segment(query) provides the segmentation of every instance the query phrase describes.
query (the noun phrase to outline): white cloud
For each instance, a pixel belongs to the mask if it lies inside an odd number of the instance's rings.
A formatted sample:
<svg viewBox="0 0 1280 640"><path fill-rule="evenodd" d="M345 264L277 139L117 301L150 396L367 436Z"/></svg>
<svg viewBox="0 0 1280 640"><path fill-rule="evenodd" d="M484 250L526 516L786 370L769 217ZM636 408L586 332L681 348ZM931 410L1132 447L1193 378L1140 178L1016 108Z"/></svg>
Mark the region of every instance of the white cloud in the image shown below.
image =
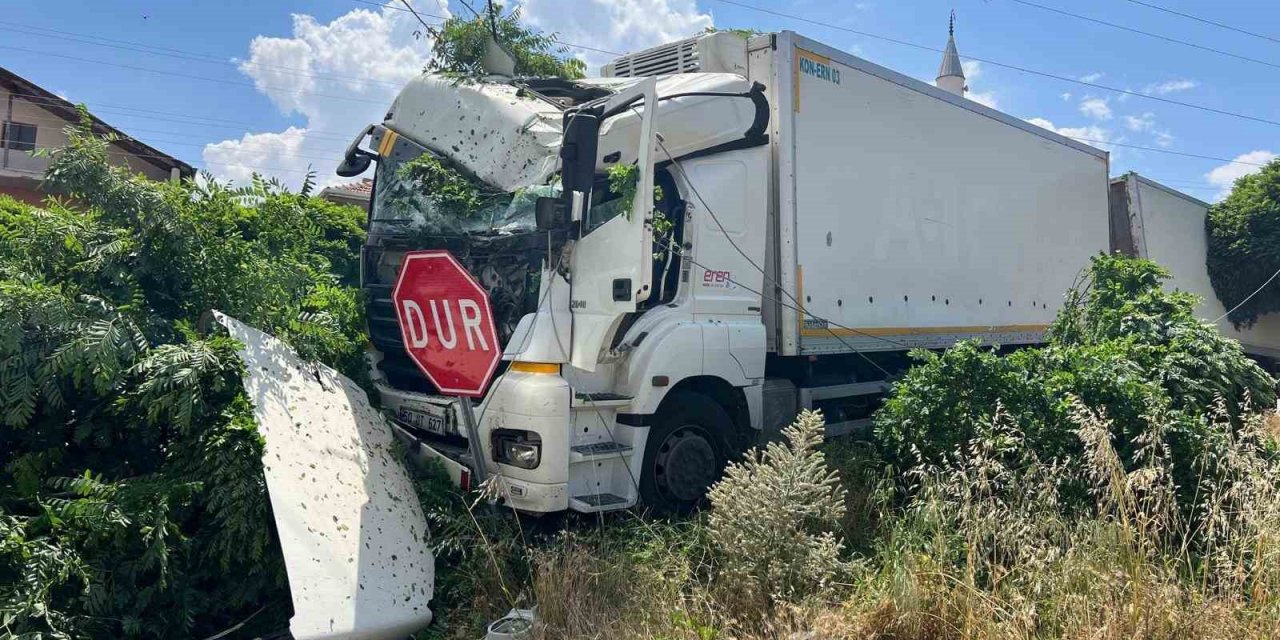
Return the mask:
<svg viewBox="0 0 1280 640"><path fill-rule="evenodd" d="M1108 99L1090 96L1086 96L1079 104L1079 109L1082 114L1095 119L1107 120L1112 118L1112 111L1108 103Z"/></svg>
<svg viewBox="0 0 1280 640"><path fill-rule="evenodd" d="M1276 153L1268 150L1256 150L1236 156L1233 163L1224 164L1217 167L1205 174L1207 180L1220 189L1216 199L1223 199L1229 194L1234 183L1238 178L1258 172L1262 167L1256 165L1262 165L1270 162L1278 157Z"/></svg>
<svg viewBox="0 0 1280 640"><path fill-rule="evenodd" d="M1106 75L1102 72L1093 72L1080 77L1080 81L1085 82L1091 83L1096 82Z"/></svg>
<svg viewBox="0 0 1280 640"><path fill-rule="evenodd" d="M1068 92L1063 92L1060 96L1063 101L1070 101L1072 97L1072 93Z"/></svg>
<svg viewBox="0 0 1280 640"><path fill-rule="evenodd" d="M1154 113L1150 112L1146 112L1138 116L1132 115L1128 115L1124 116L1125 125L1129 130L1137 132L1149 131L1154 127L1155 123Z"/></svg>
<svg viewBox="0 0 1280 640"><path fill-rule="evenodd" d="M968 99L993 109L999 109L999 101L996 92L988 90L983 92L973 91L969 91L964 95ZM966 80L966 84L972 85L974 80L984 75L984 69L980 61L970 60L961 63Z"/></svg>
<svg viewBox="0 0 1280 640"><path fill-rule="evenodd" d="M1153 93L1163 95L1176 92L1188 90L1198 86L1198 82L1188 79L1174 79L1163 82L1147 85L1142 92L1149 94Z"/></svg>
<svg viewBox="0 0 1280 640"><path fill-rule="evenodd" d="M206 145L202 155L216 176L243 183L254 171L278 178L296 188L309 166L315 170L321 185L345 181L333 173L346 145L366 124L381 121L400 87L424 68L431 42L416 39L413 32L421 27L410 13L389 8L377 9L355 9L324 24L307 15L294 15L291 37L256 36L249 46L249 58L239 61L241 72L253 79L255 86L285 113L300 115L305 121L304 126L292 126L280 132L249 132L240 137Z"/></svg>
<svg viewBox="0 0 1280 640"><path fill-rule="evenodd" d="M971 92L967 93L965 97L973 101L993 109L999 109L999 102L995 92L991 91L985 92Z"/></svg>
<svg viewBox="0 0 1280 640"><path fill-rule="evenodd" d="M1131 131L1142 133L1149 133L1153 136L1153 140L1156 145L1163 148L1170 147L1177 138L1168 130L1157 128L1155 114L1151 112L1145 112L1139 115L1127 115L1123 117L1126 128Z"/></svg>
<svg viewBox="0 0 1280 640"><path fill-rule="evenodd" d="M712 15L700 11L693 0L525 0L521 5L522 18L529 24L549 33L553 32L566 41L608 51L631 52L694 35L713 25ZM616 56L596 51L576 50L576 54L588 64L588 75L595 75L599 67Z"/></svg>
<svg viewBox="0 0 1280 640"><path fill-rule="evenodd" d="M1031 118L1026 121L1034 125L1053 131L1059 134L1108 151L1114 149L1108 142L1120 142L1124 139L1113 139L1108 129L1094 125L1088 125L1080 127L1059 127L1049 120L1042 118Z"/></svg>

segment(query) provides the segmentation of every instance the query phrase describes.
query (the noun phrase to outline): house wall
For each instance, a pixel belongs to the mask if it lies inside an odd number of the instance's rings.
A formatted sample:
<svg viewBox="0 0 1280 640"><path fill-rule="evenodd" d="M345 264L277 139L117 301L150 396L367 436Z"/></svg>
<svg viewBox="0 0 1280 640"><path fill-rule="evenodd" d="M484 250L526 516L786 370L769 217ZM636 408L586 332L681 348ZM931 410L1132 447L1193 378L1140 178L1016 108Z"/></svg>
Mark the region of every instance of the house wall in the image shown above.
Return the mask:
<svg viewBox="0 0 1280 640"><path fill-rule="evenodd" d="M63 130L70 122L64 118L29 101L21 96L12 96L7 89L0 87L0 120L11 120L16 123L31 124L37 126L36 139L37 148L54 149L65 146L67 139ZM0 175L42 177L50 158L37 156L31 153L10 149L0 149ZM141 173L154 180L169 180L170 171L132 154L117 145L112 145L109 157L112 164L127 167L134 172ZM11 96L12 112L10 119L9 110ZM8 191L1 185L0 192Z"/></svg>

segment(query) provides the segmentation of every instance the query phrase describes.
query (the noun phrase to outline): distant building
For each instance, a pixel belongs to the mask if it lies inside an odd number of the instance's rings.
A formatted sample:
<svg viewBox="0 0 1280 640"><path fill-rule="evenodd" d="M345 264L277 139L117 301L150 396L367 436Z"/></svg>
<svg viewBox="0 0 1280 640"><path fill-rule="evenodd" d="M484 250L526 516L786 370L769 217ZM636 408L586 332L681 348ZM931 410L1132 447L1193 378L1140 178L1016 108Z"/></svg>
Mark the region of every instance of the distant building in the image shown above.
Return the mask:
<svg viewBox="0 0 1280 640"><path fill-rule="evenodd" d="M955 26L955 11L951 12L949 27L949 37L935 82L936 86L963 98L968 89L963 69L954 38Z"/></svg>
<svg viewBox="0 0 1280 640"><path fill-rule="evenodd" d="M0 145L0 193L37 205L43 198L41 184L50 159L46 156L38 156L34 152L41 149L58 149L66 144L65 126L79 122L80 115L75 105L4 68L0 67ZM194 175L193 167L131 137L92 115L92 129L99 134L115 134L121 139L112 143L109 155L111 163L156 180L176 180Z"/></svg>
<svg viewBox="0 0 1280 640"><path fill-rule="evenodd" d="M323 198L336 203L357 206L363 209L368 207L373 187L373 179L364 178L358 182L328 187L321 190L319 197Z"/></svg>

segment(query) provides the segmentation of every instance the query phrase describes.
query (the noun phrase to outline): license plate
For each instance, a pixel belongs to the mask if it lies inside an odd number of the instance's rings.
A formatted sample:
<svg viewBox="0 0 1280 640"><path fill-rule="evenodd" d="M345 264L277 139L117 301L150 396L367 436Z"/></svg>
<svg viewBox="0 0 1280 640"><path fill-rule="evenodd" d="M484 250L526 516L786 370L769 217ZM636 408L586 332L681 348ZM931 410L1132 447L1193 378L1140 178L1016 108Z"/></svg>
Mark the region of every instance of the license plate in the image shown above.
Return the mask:
<svg viewBox="0 0 1280 640"><path fill-rule="evenodd" d="M444 413L437 413L419 409L406 407L399 407L397 415L398 419L405 424L439 435L445 435L446 431Z"/></svg>

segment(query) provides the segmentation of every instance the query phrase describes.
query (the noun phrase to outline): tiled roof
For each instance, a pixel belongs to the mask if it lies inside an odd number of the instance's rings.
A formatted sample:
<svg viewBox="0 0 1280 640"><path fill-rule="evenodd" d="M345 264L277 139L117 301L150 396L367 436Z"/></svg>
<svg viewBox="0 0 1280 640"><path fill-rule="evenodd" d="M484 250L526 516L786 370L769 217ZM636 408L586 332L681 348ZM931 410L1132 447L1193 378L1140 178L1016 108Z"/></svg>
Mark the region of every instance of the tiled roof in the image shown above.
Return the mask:
<svg viewBox="0 0 1280 640"><path fill-rule="evenodd" d="M326 187L324 191L331 192L338 192L355 196L364 197L368 197L371 195L373 186L373 179L365 178L357 182Z"/></svg>

